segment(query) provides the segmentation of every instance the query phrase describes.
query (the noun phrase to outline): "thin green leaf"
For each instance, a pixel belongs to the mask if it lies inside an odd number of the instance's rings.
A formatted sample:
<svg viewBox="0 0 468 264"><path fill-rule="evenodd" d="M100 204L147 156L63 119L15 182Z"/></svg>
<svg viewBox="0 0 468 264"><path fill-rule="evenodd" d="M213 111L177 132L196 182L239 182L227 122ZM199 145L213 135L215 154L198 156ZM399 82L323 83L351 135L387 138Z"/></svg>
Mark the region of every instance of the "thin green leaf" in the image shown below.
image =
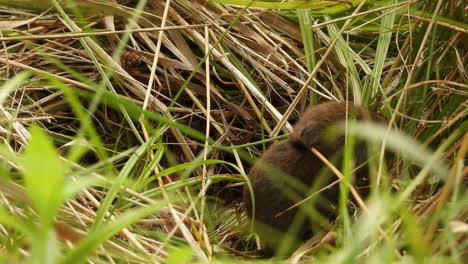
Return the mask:
<svg viewBox="0 0 468 264"><path fill-rule="evenodd" d="M387 54L391 41L392 32L396 15L396 12L393 12L393 9L388 9L383 12L384 16L381 21L377 46L375 59L374 63L374 67L370 75L371 79L370 86L363 91L363 105L369 105L370 101L376 94L379 90L381 77L385 62L387 61ZM391 1L392 4L396 1Z"/></svg>
<svg viewBox="0 0 468 264"><path fill-rule="evenodd" d="M18 85L25 80L31 75L30 72L24 71L22 71L18 73L13 77L5 82L0 89L0 105L4 105L3 104L5 100L12 91L17 88Z"/></svg>
<svg viewBox="0 0 468 264"><path fill-rule="evenodd" d="M154 142L157 136L154 136L151 138L137 149L135 152L125 164L125 165L120 172L110 188L106 196L101 203L99 208L96 214L95 220L90 230L94 230L98 228L103 220L105 215L109 210L114 200L118 193L121 189L121 185L123 184L124 180L128 178L131 172L134 167L144 154Z"/></svg>
<svg viewBox="0 0 468 264"><path fill-rule="evenodd" d="M31 139L24 153L24 159L20 162L23 166L24 170L23 176L25 181L25 185L32 202L43 224L47 225L51 224L57 212L63 201L63 195L64 177L67 169L64 163L59 159L56 151L47 136L37 126L33 126L30 130L31 135Z"/></svg>
<svg viewBox="0 0 468 264"><path fill-rule="evenodd" d="M59 264L65 264L72 263L76 264L85 263L89 255L103 243L119 232L124 228L149 215L153 214L166 204L166 203L161 202L153 205L128 211L124 214L114 220L101 224L100 226L81 240L78 244L56 263Z"/></svg>
<svg viewBox="0 0 468 264"><path fill-rule="evenodd" d="M31 139L25 151L24 158L21 162L24 168L23 176L26 188L33 204L40 218L40 226L34 233L31 254L28 260L31 263L50 263L56 259L58 255L58 243L52 227L52 223L64 199L63 192L65 171L67 169L65 165L58 157L56 151L46 135L35 125L30 129Z"/></svg>
<svg viewBox="0 0 468 264"><path fill-rule="evenodd" d="M321 0L313 1L308 0L300 1L301 0L295 1L262 1L240 0L211 0L209 1L220 3L235 5L245 6L250 5L253 7L267 8L274 9L321 9L327 7L333 6L332 11L342 11L343 9L347 9L360 2L362 0L350 0L343 3L332 1L319 1Z"/></svg>

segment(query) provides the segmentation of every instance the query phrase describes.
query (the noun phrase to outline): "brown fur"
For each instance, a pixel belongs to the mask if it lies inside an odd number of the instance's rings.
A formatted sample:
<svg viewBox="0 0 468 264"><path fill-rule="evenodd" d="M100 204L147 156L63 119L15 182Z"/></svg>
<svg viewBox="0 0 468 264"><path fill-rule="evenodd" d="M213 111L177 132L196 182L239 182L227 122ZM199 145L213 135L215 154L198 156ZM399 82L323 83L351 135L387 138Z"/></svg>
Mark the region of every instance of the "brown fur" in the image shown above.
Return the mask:
<svg viewBox="0 0 468 264"><path fill-rule="evenodd" d="M313 106L306 110L302 117L294 126L294 131L289 138L272 144L251 169L248 176L252 184L255 197L255 231L270 248L277 248L284 239L285 234L291 235L295 243L310 236L310 235L327 226L327 220L334 219L339 192L338 184L316 195L311 203L305 204L310 214L297 224L296 234L292 234L291 228L295 217L298 212L297 208L284 213L283 211L308 195L315 192L337 180L336 176L331 174L323 163L308 148L313 147L333 162L336 167L341 168L340 152L344 143L344 135L330 140L328 136L327 128L338 121L354 116L358 119L362 119L385 122L385 118L376 113L371 112L350 103L340 102L331 102ZM356 142L354 155L355 163L359 165L367 160L367 146L361 142ZM356 187L368 186L367 168L362 168L356 172ZM244 200L249 216L252 216L252 205L248 188L244 187ZM290 241L291 248L296 244ZM282 215L276 216L282 211Z"/></svg>

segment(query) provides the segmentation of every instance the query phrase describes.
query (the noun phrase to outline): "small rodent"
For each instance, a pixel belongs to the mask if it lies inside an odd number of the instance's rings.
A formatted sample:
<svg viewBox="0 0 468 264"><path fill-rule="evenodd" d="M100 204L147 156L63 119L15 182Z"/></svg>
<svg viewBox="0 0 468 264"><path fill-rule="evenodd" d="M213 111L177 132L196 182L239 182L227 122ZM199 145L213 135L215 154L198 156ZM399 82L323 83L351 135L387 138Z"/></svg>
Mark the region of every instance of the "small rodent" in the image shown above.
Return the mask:
<svg viewBox="0 0 468 264"><path fill-rule="evenodd" d="M313 234L325 228L336 216L336 207L339 196L339 190L338 183L314 196L311 202L304 203L300 208L307 209L307 215L297 216L299 211L297 207L291 210L283 212L288 208L309 195L329 185L338 179L319 158L308 149L314 147L335 165L339 169L341 169L341 151L344 144L344 136L339 136L330 140L326 129L338 121L354 118L361 120L370 120L377 122L385 123L386 119L382 116L348 102L328 102L309 107L300 119L294 126L294 130L288 139L276 142L260 157L251 169L248 176L252 185L255 201L254 230L269 249L276 249L286 239L285 234L289 234L287 238L292 240L287 242L291 248L285 251L293 249L300 241L310 238ZM355 172L355 181L353 185L364 195L369 184L367 168L364 166ZM367 161L367 146L358 140L354 146L354 160L356 167ZM243 199L249 216L252 217L252 205L247 183L244 188L244 195ZM294 225L295 229L295 236L292 229Z"/></svg>

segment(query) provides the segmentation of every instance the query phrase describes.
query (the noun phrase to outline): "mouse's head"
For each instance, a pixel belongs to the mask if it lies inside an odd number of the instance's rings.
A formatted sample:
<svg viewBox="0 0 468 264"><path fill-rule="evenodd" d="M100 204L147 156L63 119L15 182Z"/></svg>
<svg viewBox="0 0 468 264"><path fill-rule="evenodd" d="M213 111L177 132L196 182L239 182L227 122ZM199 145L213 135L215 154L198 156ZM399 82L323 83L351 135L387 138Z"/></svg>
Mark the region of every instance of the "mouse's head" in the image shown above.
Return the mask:
<svg viewBox="0 0 468 264"><path fill-rule="evenodd" d="M387 123L386 118L377 113L369 111L361 107L355 105L349 102L328 102L309 107L304 113L299 121L294 126L294 130L289 139L292 142L296 145L301 145L307 148L313 147L324 154L331 154L335 152L344 145L344 136L340 135L334 125L345 120L368 120L381 123Z"/></svg>

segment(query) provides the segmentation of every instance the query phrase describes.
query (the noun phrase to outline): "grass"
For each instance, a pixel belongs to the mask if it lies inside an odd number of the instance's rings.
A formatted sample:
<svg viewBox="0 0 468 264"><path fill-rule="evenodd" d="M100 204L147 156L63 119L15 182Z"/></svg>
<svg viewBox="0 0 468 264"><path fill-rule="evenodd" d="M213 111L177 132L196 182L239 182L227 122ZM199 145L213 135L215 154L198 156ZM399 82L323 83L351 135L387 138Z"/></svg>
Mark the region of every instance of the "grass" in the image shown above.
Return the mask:
<svg viewBox="0 0 468 264"><path fill-rule="evenodd" d="M293 124L308 105L321 101L349 100L381 113L391 120L391 127L384 128L362 124L346 128L360 138L381 144L395 156L387 168L379 157L371 162L372 194L356 215L341 201L338 218L331 229L316 235L289 257L290 263L464 263L468 254L468 205L466 157L468 147L466 45L468 27L464 1L236 1L232 0L114 1L66 1L0 0L0 258L2 263L189 263L210 261L219 263L284 262L281 258L264 259L258 252L262 245L248 229L249 223L241 200L246 174L254 161L272 141L287 136ZM341 176L350 177L352 155L348 155ZM348 196L353 195L343 182L341 191Z"/></svg>

